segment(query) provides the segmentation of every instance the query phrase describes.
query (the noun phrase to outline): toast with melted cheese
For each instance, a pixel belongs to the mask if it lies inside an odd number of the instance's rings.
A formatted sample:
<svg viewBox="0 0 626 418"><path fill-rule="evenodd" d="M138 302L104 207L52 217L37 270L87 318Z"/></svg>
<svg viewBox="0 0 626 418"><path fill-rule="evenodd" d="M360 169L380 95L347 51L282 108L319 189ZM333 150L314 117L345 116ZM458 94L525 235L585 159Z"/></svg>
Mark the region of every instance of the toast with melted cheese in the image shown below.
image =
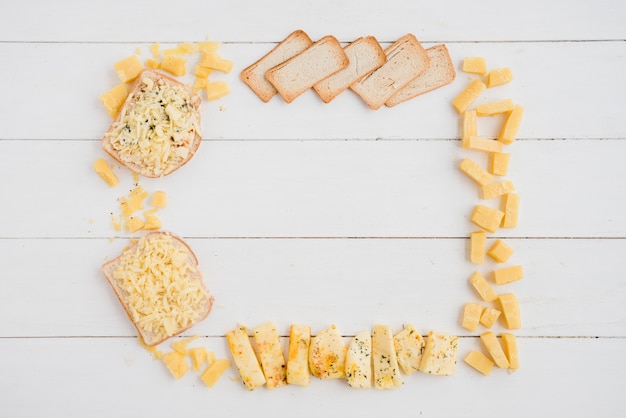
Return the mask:
<svg viewBox="0 0 626 418"><path fill-rule="evenodd" d="M124 250L120 256L102 265L103 274L113 289L122 306L144 342L149 346L154 346L175 335L180 334L208 316L213 304L213 299L206 288L198 267L198 260L189 246L180 238L166 232L153 232L142 237L134 244Z"/></svg>
<svg viewBox="0 0 626 418"><path fill-rule="evenodd" d="M173 78L152 70L144 70L132 85L129 94L112 124L102 139L103 150L132 171L147 177L156 178L168 175L180 168L192 158L201 143L200 97L191 89Z"/></svg>

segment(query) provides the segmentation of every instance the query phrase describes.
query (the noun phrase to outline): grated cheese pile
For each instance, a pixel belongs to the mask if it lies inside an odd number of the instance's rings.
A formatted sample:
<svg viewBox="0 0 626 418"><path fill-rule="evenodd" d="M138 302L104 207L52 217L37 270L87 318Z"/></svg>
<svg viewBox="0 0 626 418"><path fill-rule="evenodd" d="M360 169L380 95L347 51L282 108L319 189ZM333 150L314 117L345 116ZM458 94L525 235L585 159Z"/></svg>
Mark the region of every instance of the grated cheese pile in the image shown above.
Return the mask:
<svg viewBox="0 0 626 418"><path fill-rule="evenodd" d="M153 234L141 238L136 245L125 250L116 264L113 274L116 284L120 290L132 319L138 327L147 333L154 334L159 337L168 337L191 325L200 318L206 307L208 294L199 277L197 269L193 263L186 248L168 234Z"/></svg>
<svg viewBox="0 0 626 418"><path fill-rule="evenodd" d="M146 77L141 80L142 86L134 92L129 100L134 104L123 109L119 119L107 135L108 140L124 162L147 168L154 175L159 176L165 174L168 168L179 164L188 157L195 135L200 132L199 119L188 92L184 87L172 84L160 79L155 80Z"/></svg>

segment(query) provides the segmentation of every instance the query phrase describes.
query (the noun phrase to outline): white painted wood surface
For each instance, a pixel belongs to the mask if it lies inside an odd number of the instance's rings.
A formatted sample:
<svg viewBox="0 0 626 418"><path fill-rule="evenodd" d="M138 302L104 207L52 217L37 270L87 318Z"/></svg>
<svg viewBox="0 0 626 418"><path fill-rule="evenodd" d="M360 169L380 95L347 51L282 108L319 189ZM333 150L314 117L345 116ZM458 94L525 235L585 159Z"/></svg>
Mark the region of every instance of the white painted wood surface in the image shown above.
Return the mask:
<svg viewBox="0 0 626 418"><path fill-rule="evenodd" d="M613 0L592 2L534 1L505 5L501 2L352 1L178 2L145 1L129 2L5 2L0 5L0 79L5 80L0 111L0 416L178 416L193 414L288 416L408 414L418 416L622 416L621 394L626 373L626 215L626 127L623 115L626 60L626 3ZM193 373L177 382L136 343L135 333L99 270L102 263L121 252L130 235L112 231L109 214L118 212L117 199L133 187L132 175L118 168L122 185L110 189L92 172L91 163L103 155L98 141L110 122L97 97L117 82L111 64L141 48L145 58L150 42L202 41L207 35L222 43L221 55L235 61L233 73L218 77L231 84L231 96L203 105L203 145L189 165L167 179L139 181L148 191L166 190L171 204L160 212L165 228L190 240L217 304L209 318L185 334L202 336L198 343L228 358L224 334L240 322L251 327L272 319L285 337L290 323L309 323L315 332L334 322L346 338L379 322L397 328L411 322L425 335L431 328L461 336L459 359L479 345L477 335L458 326L463 303L478 300L466 280L475 269L489 275L495 263L473 266L466 259L471 208L479 202L476 188L455 166L467 155L485 164L484 155L460 149L458 118L449 102L471 78L460 71L452 85L391 109L371 111L348 91L326 106L310 91L288 106L276 98L265 105L238 80L238 72L299 27L315 38L331 33L344 42L370 33L386 44L410 31L428 46L445 41L457 65L468 55L485 56L490 68L510 66L516 76L512 84L489 90L479 101L510 97L527 108L519 140L513 145L510 176L522 198L520 226L488 237L505 239L516 251L510 264L523 264L526 278L501 288L518 294L524 326L517 332L522 369L510 375L499 369L486 378L459 362L457 375L445 378L422 375L405 376L405 386L395 391L355 391L342 382L314 380L309 388L291 387L245 392L232 369L210 390ZM481 121L481 131L495 131L500 119Z"/></svg>

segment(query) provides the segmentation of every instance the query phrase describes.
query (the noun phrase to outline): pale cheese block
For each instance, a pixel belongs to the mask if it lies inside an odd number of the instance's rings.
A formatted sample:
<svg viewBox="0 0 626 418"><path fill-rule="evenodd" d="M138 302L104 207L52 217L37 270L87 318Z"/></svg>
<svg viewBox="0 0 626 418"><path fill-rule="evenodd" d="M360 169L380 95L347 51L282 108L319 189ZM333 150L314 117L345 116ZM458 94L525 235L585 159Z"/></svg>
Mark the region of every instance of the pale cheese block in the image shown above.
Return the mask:
<svg viewBox="0 0 626 418"><path fill-rule="evenodd" d="M346 355L345 366L346 379L349 386L353 388L362 389L369 389L372 385L372 339L369 330L364 330L355 335L348 346Z"/></svg>
<svg viewBox="0 0 626 418"><path fill-rule="evenodd" d="M264 77L268 70L286 61L311 46L313 42L306 33L301 30L296 30L287 37L263 57L245 69L240 73L240 77L243 82L250 87L255 94L264 102L268 102L277 92L273 85Z"/></svg>
<svg viewBox="0 0 626 418"><path fill-rule="evenodd" d="M403 383L397 359L392 332L389 326L377 324L373 326L372 337L372 356L374 387L381 390L395 389L401 387Z"/></svg>
<svg viewBox="0 0 626 418"><path fill-rule="evenodd" d="M388 59L385 64L353 84L350 88L365 101L368 106L374 110L378 109L397 92L424 72L430 64L430 58L421 44L413 34L407 34L395 42L384 51Z"/></svg>
<svg viewBox="0 0 626 418"><path fill-rule="evenodd" d="M266 379L250 342L246 328L241 326L226 333L226 339L236 367L240 375L245 388L251 391L266 383Z"/></svg>
<svg viewBox="0 0 626 418"><path fill-rule="evenodd" d="M349 65L345 68L315 84L313 88L325 103L329 103L342 92L347 89L355 82L374 70L378 68L386 62L386 56L384 51L374 36L370 36L357 39L343 48L349 60Z"/></svg>
<svg viewBox="0 0 626 418"><path fill-rule="evenodd" d="M280 344L280 340L276 325L272 322L267 322L253 329L254 336L260 361L266 380L266 386L271 389L286 385L287 384L285 359Z"/></svg>
<svg viewBox="0 0 626 418"><path fill-rule="evenodd" d="M349 60L339 42L335 37L329 35L324 37L297 55L267 71L265 77L271 83L286 102L290 103L296 98L322 80L347 67Z"/></svg>
<svg viewBox="0 0 626 418"><path fill-rule="evenodd" d="M448 50L445 45L439 44L425 50L430 60L430 65L423 73L393 95L390 99L385 102L386 106L391 107L414 98L418 96L449 84L453 82L456 77L456 72Z"/></svg>

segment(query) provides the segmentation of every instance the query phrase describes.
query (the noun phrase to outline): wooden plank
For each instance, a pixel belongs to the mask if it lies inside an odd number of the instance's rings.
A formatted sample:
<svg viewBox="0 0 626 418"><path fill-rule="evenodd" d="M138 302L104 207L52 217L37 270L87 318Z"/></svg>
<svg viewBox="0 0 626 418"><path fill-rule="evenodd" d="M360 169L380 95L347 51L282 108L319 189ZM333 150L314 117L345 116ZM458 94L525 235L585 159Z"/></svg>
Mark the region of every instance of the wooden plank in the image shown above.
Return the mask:
<svg viewBox="0 0 626 418"><path fill-rule="evenodd" d="M12 417L27 417L38 415L43 411L69 417L190 416L206 411L219 411L220 416L241 416L241 403L253 403L255 415L292 418L294 410L302 417L318 417L321 410L358 416L383 415L395 410L430 416L501 416L504 409L508 418L549 415L578 416L619 416L623 410L620 381L626 373L626 362L618 360L626 349L626 339L549 339L519 338L521 369L512 375L496 368L488 378L460 363L454 377L431 376L419 373L404 377L405 385L395 391L353 390L340 380L323 381L313 378L309 387L286 386L269 392L264 387L250 393L244 390L234 368L230 368L211 390L206 388L192 371L177 382L160 362L156 362L130 338L60 339L0 339L0 352L12 354L0 357L0 390L3 395L3 412ZM218 356L228 355L225 341L221 339L200 339L193 344L214 350ZM459 356L479 347L477 338L460 340ZM486 394L490 395L490 401L475 402Z"/></svg>
<svg viewBox="0 0 626 418"><path fill-rule="evenodd" d="M352 91L346 91L330 104L325 104L310 90L288 105L277 96L265 104L237 77L241 70L270 50L271 44L225 44L219 52L236 63L229 75L213 74L211 79L228 81L231 89L230 96L203 105L203 138L213 140L269 139L275 140L330 139L447 139L460 137L459 118L450 103L472 78L460 70L453 84L393 107L372 111ZM525 106L526 112L519 134L520 138L626 138L626 128L622 122L622 107L609 104L622 102L621 92L626 90L626 81L620 72L626 65L626 56L621 42L499 43L470 43L449 43L449 49L458 69L465 56L484 56L490 68L509 66L514 72L513 83L487 90L476 103L508 98ZM113 69L113 63L133 53L140 46L144 57L151 55L147 44L72 44L0 43L0 60L12 63L0 69L0 77L6 81L0 111L10 123L0 125L0 139L100 139L110 124L110 119L97 97L120 82ZM501 117L481 118L481 135L495 135L502 121ZM611 65L588 65L610 61ZM74 65L79 57L90 57ZM539 64L550 61L549 69Z"/></svg>
<svg viewBox="0 0 626 418"><path fill-rule="evenodd" d="M460 317L464 303L480 301L467 282L473 271L481 271L491 283L491 271L498 266L492 261L477 267L466 260L467 239L366 240L357 239L188 239L200 261L199 266L216 301L210 317L187 333L220 337L239 323L253 327L270 320L275 322L281 335L287 335L290 323L309 323L315 332L333 323L346 335L353 335L379 321L398 329L405 323L411 323L423 334L431 328L460 335L478 335L483 329L471 334L460 327ZM98 239L0 239L0 252L3 256L3 276L8 284L0 294L1 337L114 336L132 336L136 334L100 271L101 264L118 254L129 241ZM498 293L514 292L520 301L523 327L516 334L527 336L591 336L626 337L626 317L622 314L626 288L620 272L626 270L625 258L614 256L626 252L626 240L516 239L506 241L516 251L508 265L521 264L526 275L520 282L494 287ZM503 332L503 325L497 324L493 331Z"/></svg>
<svg viewBox="0 0 626 418"><path fill-rule="evenodd" d="M551 40L622 39L626 37L622 23L625 16L624 6L616 1L602 0L594 3L580 2L530 0L523 3L511 4L504 8L501 2L494 0L483 1L479 4L453 1L427 2L411 2L392 0L385 3L350 0L339 3L329 0L301 1L296 4L287 0L276 0L260 3L252 3L239 0L226 2L186 0L160 7L147 0L128 2L114 0L91 5L75 3L54 6L48 2L36 1L3 4L0 8L0 39L11 41L50 41L61 42L84 41L92 42L113 41L117 42L186 41L190 39L203 39L207 34L217 39L238 42L277 42L296 29L305 29L316 39L330 32L342 40L351 40L371 33L386 40L396 39L411 30L426 40L462 41L519 40ZM528 22L536 22L537 16L541 16L541 30Z"/></svg>
<svg viewBox="0 0 626 418"><path fill-rule="evenodd" d="M479 203L496 206L499 200L481 201L475 184L456 167L462 158L469 156L485 166L487 157L481 152L462 149L458 141L286 141L227 141L204 143L192 161L180 171L162 179L141 179L140 183L147 191L166 190L170 205L161 212L164 227L181 235L197 237L463 237L475 228L468 220L474 206ZM537 237L626 237L626 221L619 203L626 200L626 167L621 158L626 154L626 141L606 141L524 141L513 144L510 177L521 196L520 222L517 228L498 230L498 236ZM0 209L3 220L2 237L107 237L118 235L111 226L111 214L120 214L118 198L129 194L134 182L127 170L120 170L121 185L110 189L93 171L91 163L104 155L96 141L0 141L0 177L11 180L0 182L0 195L6 199Z"/></svg>

